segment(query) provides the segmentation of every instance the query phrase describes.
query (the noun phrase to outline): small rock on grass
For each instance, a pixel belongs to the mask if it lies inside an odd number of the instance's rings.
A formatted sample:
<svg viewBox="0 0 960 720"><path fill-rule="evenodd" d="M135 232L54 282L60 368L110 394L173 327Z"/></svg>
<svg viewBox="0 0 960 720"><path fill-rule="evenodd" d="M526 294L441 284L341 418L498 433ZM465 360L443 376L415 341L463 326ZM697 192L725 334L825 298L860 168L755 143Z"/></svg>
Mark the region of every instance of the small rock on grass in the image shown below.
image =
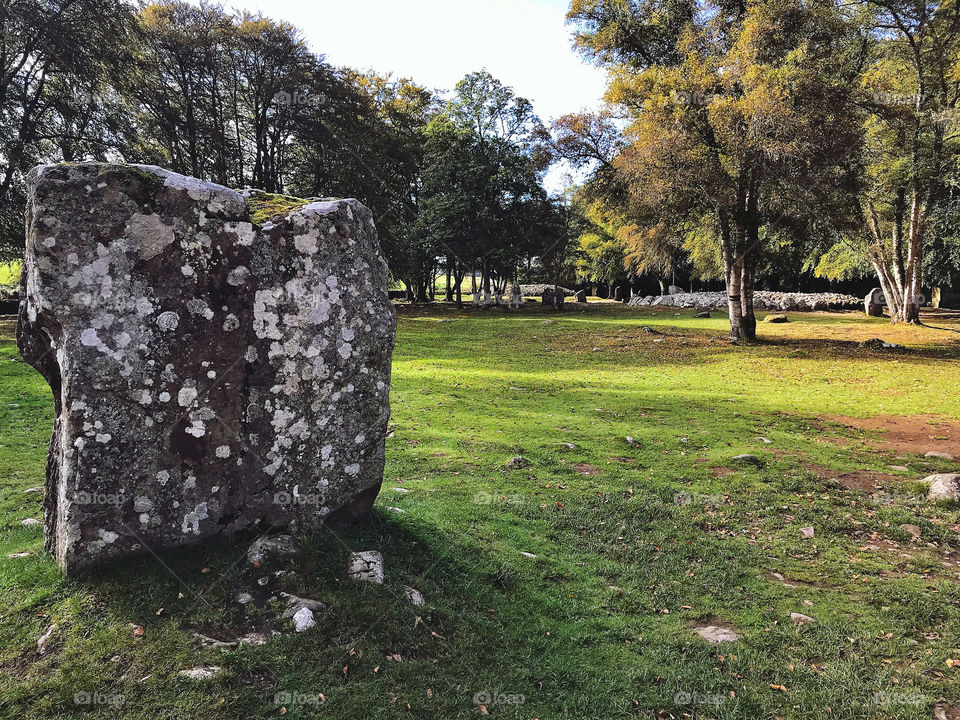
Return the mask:
<svg viewBox="0 0 960 720"><path fill-rule="evenodd" d="M707 626L694 629L701 638L711 643L734 642L739 641L739 636L732 630L728 628L717 626Z"/></svg>
<svg viewBox="0 0 960 720"><path fill-rule="evenodd" d="M521 469L526 467L530 465L530 463L527 459L522 456L516 456L510 460L507 464L507 469Z"/></svg>
<svg viewBox="0 0 960 720"><path fill-rule="evenodd" d="M25 527L29 527L38 526L42 524L41 520L34 518L26 518L21 521L21 525Z"/></svg>
<svg viewBox="0 0 960 720"><path fill-rule="evenodd" d="M924 457L929 458L936 458L950 460L954 460L953 456L949 453L938 451L929 451L924 454Z"/></svg>
<svg viewBox="0 0 960 720"><path fill-rule="evenodd" d="M218 666L206 666L191 668L179 671L177 675L193 680L211 680L218 677L223 673L222 668Z"/></svg>
<svg viewBox="0 0 960 720"><path fill-rule="evenodd" d="M922 481L930 485L928 492L928 499L932 501L945 500L960 501L960 473L949 473L945 474L937 474L929 476Z"/></svg>
<svg viewBox="0 0 960 720"><path fill-rule="evenodd" d="M286 604L286 608L283 614L283 619L292 619L302 609L306 608L313 613L324 612L327 608L325 604L315 600L300 597L281 591L280 595Z"/></svg>
<svg viewBox="0 0 960 720"><path fill-rule="evenodd" d="M789 322L789 318L784 314L770 314L765 317L764 320L765 323L780 324Z"/></svg>
<svg viewBox="0 0 960 720"><path fill-rule="evenodd" d="M367 582L378 585L382 585L384 581L383 557L378 551L363 551L349 554L347 565L347 575L349 579L356 581Z"/></svg>
<svg viewBox="0 0 960 720"><path fill-rule="evenodd" d="M25 494L38 494L44 492L44 487L32 487L25 490L24 491Z"/></svg>
<svg viewBox="0 0 960 720"><path fill-rule="evenodd" d="M751 454L741 454L732 458L732 461L747 464L753 465L756 467L762 466L762 460L756 456Z"/></svg>
<svg viewBox="0 0 960 720"><path fill-rule="evenodd" d="M626 436L625 441L630 445L638 445L639 443L636 439L630 436Z"/></svg>
<svg viewBox="0 0 960 720"><path fill-rule="evenodd" d="M409 587L405 587L405 596L411 603L413 605L417 607L423 607L426 603L424 596L419 590L408 586Z"/></svg>
<svg viewBox="0 0 960 720"><path fill-rule="evenodd" d="M389 512L396 514L406 514L406 511L400 508L396 507L389 506L385 506L385 509Z"/></svg>
<svg viewBox="0 0 960 720"><path fill-rule="evenodd" d="M898 526L900 529L908 533L915 538L921 537L921 529L918 525L908 524L905 523Z"/></svg>
<svg viewBox="0 0 960 720"><path fill-rule="evenodd" d="M29 557L33 555L33 553L24 551L25 552L19 552L8 554L8 558L13 559L19 559Z"/></svg>
<svg viewBox="0 0 960 720"><path fill-rule="evenodd" d="M800 613L791 613L790 617L793 623L799 625L815 623L816 621L815 619L807 615Z"/></svg>
<svg viewBox="0 0 960 720"><path fill-rule="evenodd" d="M261 537L254 541L248 549L247 558L250 565L258 567L272 560L293 557L298 553L299 549L295 539L287 534L268 537Z"/></svg>
<svg viewBox="0 0 960 720"><path fill-rule="evenodd" d="M808 539L811 539L815 537L815 530L813 526L809 526L801 528L801 532L803 536Z"/></svg>
<svg viewBox="0 0 960 720"><path fill-rule="evenodd" d="M308 607L302 607L294 614L292 619L295 631L298 632L302 632L310 628L314 627L316 623L313 612Z"/></svg>
<svg viewBox="0 0 960 720"><path fill-rule="evenodd" d="M37 641L37 649L40 655L45 655L47 648L47 644L52 636L58 628L57 624L53 624L45 631Z"/></svg>

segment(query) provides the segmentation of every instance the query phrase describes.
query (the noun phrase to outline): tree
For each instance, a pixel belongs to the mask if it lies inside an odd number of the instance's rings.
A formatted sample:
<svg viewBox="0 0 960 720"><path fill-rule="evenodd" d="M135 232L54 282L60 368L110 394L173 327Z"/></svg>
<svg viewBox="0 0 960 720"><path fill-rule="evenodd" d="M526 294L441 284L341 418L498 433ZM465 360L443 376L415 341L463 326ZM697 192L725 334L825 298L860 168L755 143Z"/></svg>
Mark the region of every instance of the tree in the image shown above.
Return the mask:
<svg viewBox="0 0 960 720"><path fill-rule="evenodd" d="M869 257L883 288L893 322L919 323L919 310L923 301L924 259L936 232L936 220L950 201L960 175L957 161L960 156L960 123L956 114L960 97L960 5L951 0L929 3L899 0L867 0L865 7L871 12L871 29L876 39L872 62L862 81L868 94L864 104L869 113L866 123L866 156L871 160L864 165L863 189L859 198Z"/></svg>
<svg viewBox="0 0 960 720"><path fill-rule="evenodd" d="M857 142L847 77L859 59L847 25L832 6L781 0L764 0L747 4L715 2L625 5L617 0L574 0L569 17L578 26L577 45L596 61L610 66L612 77L607 100L627 111L632 121L627 131L628 145L613 161L628 188L629 201L648 224L637 226L659 241L674 237L672 229L679 221L702 227L704 216L712 215L723 261L730 318L730 339L752 342L757 335L753 299L757 269L773 230L814 230L816 217L826 215L840 222L850 214L843 204L853 175L850 150Z"/></svg>
<svg viewBox="0 0 960 720"><path fill-rule="evenodd" d="M0 182L0 256L9 258L20 253L23 242L24 175L34 164L64 157L74 160L103 157L108 150L101 136L111 122L106 111L100 111L98 100L108 82L111 69L123 64L123 53L131 24L130 9L120 0L0 0Z"/></svg>

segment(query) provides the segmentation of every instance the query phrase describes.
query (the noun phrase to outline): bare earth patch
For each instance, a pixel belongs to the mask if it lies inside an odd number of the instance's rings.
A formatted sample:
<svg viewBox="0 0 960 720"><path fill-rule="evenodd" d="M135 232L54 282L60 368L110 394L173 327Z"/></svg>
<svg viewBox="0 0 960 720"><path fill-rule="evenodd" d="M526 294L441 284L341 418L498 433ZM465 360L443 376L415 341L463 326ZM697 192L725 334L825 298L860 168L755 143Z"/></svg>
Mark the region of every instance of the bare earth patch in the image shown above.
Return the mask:
<svg viewBox="0 0 960 720"><path fill-rule="evenodd" d="M932 451L949 453L955 457L960 456L960 422L940 418L930 415L905 416L881 415L870 418L855 418L839 415L825 416L828 421L842 424L854 429L881 433L882 437L878 439L867 439L866 444L874 449L890 451L899 454L905 453L922 454Z"/></svg>
<svg viewBox="0 0 960 720"><path fill-rule="evenodd" d="M809 471L826 480L834 480L845 488L867 492L874 492L881 489L883 484L902 482L905 478L875 471L861 470L841 474L836 471L809 463L804 463L803 466Z"/></svg>
<svg viewBox="0 0 960 720"><path fill-rule="evenodd" d="M595 477L603 472L598 468L592 465L585 463L578 463L571 466L574 470L582 475L590 477Z"/></svg>
<svg viewBox="0 0 960 720"><path fill-rule="evenodd" d="M722 478L727 476L735 472L735 470L731 468L727 467L714 467L710 469L712 475L716 478Z"/></svg>

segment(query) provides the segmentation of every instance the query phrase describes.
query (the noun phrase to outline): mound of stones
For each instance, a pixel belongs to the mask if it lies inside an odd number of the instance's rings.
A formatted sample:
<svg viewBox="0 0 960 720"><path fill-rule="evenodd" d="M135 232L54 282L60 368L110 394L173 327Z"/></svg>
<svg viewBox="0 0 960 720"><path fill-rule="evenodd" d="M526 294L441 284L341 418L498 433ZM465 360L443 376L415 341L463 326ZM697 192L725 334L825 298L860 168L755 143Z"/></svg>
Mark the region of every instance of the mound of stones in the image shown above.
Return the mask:
<svg viewBox="0 0 960 720"><path fill-rule="evenodd" d="M835 293L793 293L766 291L757 291L754 297L755 307L760 310L781 311L824 311L860 309L863 301L852 296ZM713 310L725 310L727 306L727 298L725 292L697 292L652 296L633 296L628 304L634 306L664 306Z"/></svg>
<svg viewBox="0 0 960 720"><path fill-rule="evenodd" d="M370 211L354 199L307 202L258 226L252 222L248 200L233 190L150 166L67 164L38 167L28 178L27 237L18 336L21 354L44 375L54 393L56 416L47 464L44 516L45 544L68 574L130 554L198 543L256 528L304 532L328 522L347 522L367 515L381 486L396 317L387 293L387 270Z"/></svg>

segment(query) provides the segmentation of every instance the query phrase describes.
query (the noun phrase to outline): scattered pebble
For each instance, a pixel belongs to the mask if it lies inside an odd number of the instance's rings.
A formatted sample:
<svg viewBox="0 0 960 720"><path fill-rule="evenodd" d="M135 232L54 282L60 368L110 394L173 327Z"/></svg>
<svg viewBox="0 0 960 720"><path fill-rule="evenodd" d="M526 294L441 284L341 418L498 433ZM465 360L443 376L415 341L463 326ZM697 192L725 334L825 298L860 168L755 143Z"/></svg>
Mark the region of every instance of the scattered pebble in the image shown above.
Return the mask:
<svg viewBox="0 0 960 720"><path fill-rule="evenodd" d="M315 626L316 623L313 612L307 607L302 607L294 614L292 619L295 631L299 633Z"/></svg>
<svg viewBox="0 0 960 720"><path fill-rule="evenodd" d="M208 680L217 678L223 673L222 668L218 666L206 666L191 668L179 671L177 675L194 680Z"/></svg>
<svg viewBox="0 0 960 720"><path fill-rule="evenodd" d="M55 623L45 631L37 641L37 649L40 655L44 655L47 649L46 645L58 627Z"/></svg>
<svg viewBox="0 0 960 720"><path fill-rule="evenodd" d="M904 523L899 525L900 529L910 534L913 538L917 538L921 537L921 529L918 525L908 524Z"/></svg>
<svg viewBox="0 0 960 720"><path fill-rule="evenodd" d="M702 638L708 642L712 643L735 642L739 640L739 636L731 629L718 626L706 626L706 627L695 628L695 632Z"/></svg>
<svg viewBox="0 0 960 720"><path fill-rule="evenodd" d="M378 585L382 585L384 581L384 575L383 558L380 552L373 551L350 553L347 565L347 575L349 579L356 581L367 582Z"/></svg>
<svg viewBox="0 0 960 720"><path fill-rule="evenodd" d="M409 587L405 587L405 595L412 605L419 607L425 606L426 602L424 597L420 591L414 588L407 586Z"/></svg>
<svg viewBox="0 0 960 720"><path fill-rule="evenodd" d="M809 526L801 528L801 532L805 538L811 539L815 537L815 530L813 526Z"/></svg>
<svg viewBox="0 0 960 720"><path fill-rule="evenodd" d="M280 558L288 558L296 555L300 551L294 538L288 535L278 535L258 538L249 546L247 553L247 558L250 565L258 567L272 560Z"/></svg>

